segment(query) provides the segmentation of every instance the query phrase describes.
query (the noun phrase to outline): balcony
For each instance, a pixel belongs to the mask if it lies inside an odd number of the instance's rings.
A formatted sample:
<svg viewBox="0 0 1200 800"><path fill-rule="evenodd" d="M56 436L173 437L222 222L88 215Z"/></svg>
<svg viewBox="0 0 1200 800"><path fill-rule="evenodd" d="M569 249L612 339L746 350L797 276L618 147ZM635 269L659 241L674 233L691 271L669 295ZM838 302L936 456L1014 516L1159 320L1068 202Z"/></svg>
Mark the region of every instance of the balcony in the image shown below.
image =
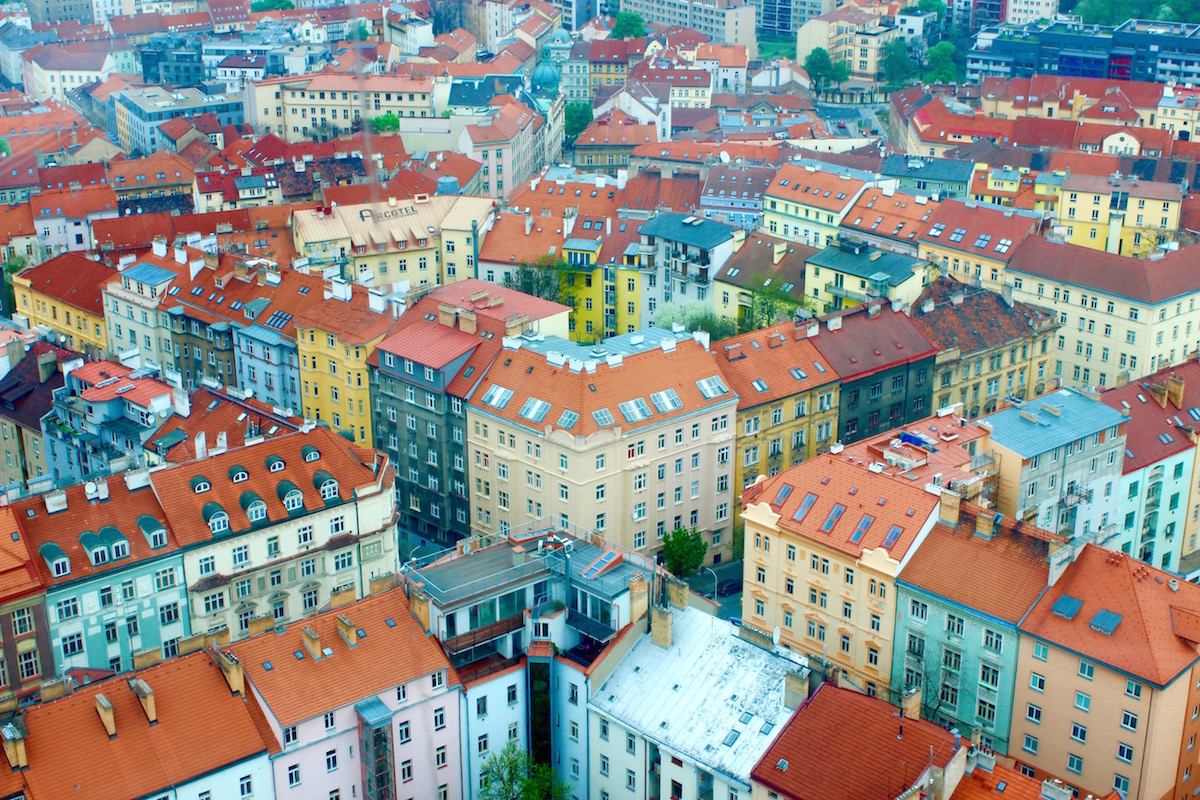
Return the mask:
<svg viewBox="0 0 1200 800"><path fill-rule="evenodd" d="M593 619L571 608L568 614L567 623L579 632L599 642L606 642L616 635L616 631L608 625Z"/></svg>
<svg viewBox="0 0 1200 800"><path fill-rule="evenodd" d="M869 302L874 297L867 293L853 291L829 281L824 287L827 293L835 297L846 299L862 304Z"/></svg>
<svg viewBox="0 0 1200 800"><path fill-rule="evenodd" d="M1061 498L1061 505L1067 507L1075 506L1082 502L1087 503L1091 503L1093 491L1080 485L1079 483L1072 481L1068 485Z"/></svg>
<svg viewBox="0 0 1200 800"><path fill-rule="evenodd" d="M484 626L455 637L443 640L442 644L451 655L464 651L504 636L523 627L523 614L519 614Z"/></svg>

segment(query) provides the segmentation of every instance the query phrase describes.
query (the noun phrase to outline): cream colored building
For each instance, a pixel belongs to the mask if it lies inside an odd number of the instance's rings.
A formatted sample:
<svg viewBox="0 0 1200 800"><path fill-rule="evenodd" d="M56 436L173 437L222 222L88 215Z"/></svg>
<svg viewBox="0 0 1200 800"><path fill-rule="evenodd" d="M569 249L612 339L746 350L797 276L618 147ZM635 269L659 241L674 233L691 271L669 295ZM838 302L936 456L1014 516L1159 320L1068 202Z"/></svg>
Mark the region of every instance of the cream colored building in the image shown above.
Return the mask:
<svg viewBox="0 0 1200 800"><path fill-rule="evenodd" d="M843 680L872 695L887 697L893 682L892 669L897 576L938 520L939 493L877 472L828 453L761 481L743 491L742 520L745 526L745 556L742 618L761 630L778 629L784 646L809 656L812 669L819 669L823 658L826 676L840 671Z"/></svg>
<svg viewBox="0 0 1200 800"><path fill-rule="evenodd" d="M802 62L815 48L824 48L833 62L846 62L852 78L875 82L883 79L883 49L889 42L900 39L900 29L880 17L849 4L830 12L807 20L797 31L797 61Z"/></svg>
<svg viewBox="0 0 1200 800"><path fill-rule="evenodd" d="M25 90L36 101L51 99L66 103L68 91L90 83L105 81L116 69L116 62L111 54L101 53L68 51L56 45L47 45L29 50L24 54L23 69Z"/></svg>
<svg viewBox="0 0 1200 800"><path fill-rule="evenodd" d="M338 73L317 73L308 75L269 79L248 85L245 91L246 120L262 133L274 133L289 142L311 141L313 137L334 138L352 131L356 120L363 118L369 120L389 114L407 118L428 118L438 116L433 105L433 77L410 77L406 75L357 75ZM364 102L368 111L363 114Z"/></svg>
<svg viewBox="0 0 1200 800"><path fill-rule="evenodd" d="M737 395L726 386L707 348L706 337L651 328L639 333L616 336L592 347L541 335L505 338L504 348L476 389L467 406L467 454L473 530L480 533L502 532L543 517L557 518L568 532L572 525L593 529L615 544L651 556L661 552L663 535L680 528L697 529L709 545L705 564L729 560L735 493L732 485Z"/></svg>
<svg viewBox="0 0 1200 800"><path fill-rule="evenodd" d="M474 276L477 253L494 219L494 202L487 198L450 195L418 195L412 199L333 207L328 213L321 209L296 211L293 216L293 236L296 252L314 267L327 268L338 265L345 280L371 285L383 285L408 280L413 287L451 283Z"/></svg>
<svg viewBox="0 0 1200 800"><path fill-rule="evenodd" d="M1056 230L1069 242L1086 248L1124 255L1147 256L1161 243L1175 241L1184 191L1179 184L1124 178L1068 174L1062 182L1060 199L1057 205Z"/></svg>

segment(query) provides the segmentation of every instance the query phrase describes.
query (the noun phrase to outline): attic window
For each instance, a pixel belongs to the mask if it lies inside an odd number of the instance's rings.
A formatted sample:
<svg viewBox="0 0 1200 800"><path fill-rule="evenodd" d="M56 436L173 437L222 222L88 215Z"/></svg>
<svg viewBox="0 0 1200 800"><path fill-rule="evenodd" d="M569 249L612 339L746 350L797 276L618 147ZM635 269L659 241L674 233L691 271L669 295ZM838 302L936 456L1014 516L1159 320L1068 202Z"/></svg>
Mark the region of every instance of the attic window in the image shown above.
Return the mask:
<svg viewBox="0 0 1200 800"><path fill-rule="evenodd" d="M484 395L482 399L484 403L502 411L513 395L513 391L504 388L497 384L493 384Z"/></svg>
<svg viewBox="0 0 1200 800"><path fill-rule="evenodd" d="M535 423L539 423L543 421L551 407L551 403L532 397L527 399L519 413L521 417Z"/></svg>
<svg viewBox="0 0 1200 800"><path fill-rule="evenodd" d="M70 572L70 566L69 559L63 557L54 560L51 565L52 573L54 577L62 577L68 575Z"/></svg>
<svg viewBox="0 0 1200 800"><path fill-rule="evenodd" d="M265 464L271 473L282 471L285 467L285 462L279 456L271 455L266 459Z"/></svg>
<svg viewBox="0 0 1200 800"><path fill-rule="evenodd" d="M760 379L756 379L752 381L752 385L759 393L768 391L768 386L765 381Z"/></svg>
<svg viewBox="0 0 1200 800"><path fill-rule="evenodd" d="M651 401L660 413L665 413L682 408L683 403L674 389L668 389L662 392L653 393L650 395Z"/></svg>
<svg viewBox="0 0 1200 800"><path fill-rule="evenodd" d="M322 500L329 500L337 498L339 494L339 484L335 479L329 478L322 482L319 489Z"/></svg>
<svg viewBox="0 0 1200 800"><path fill-rule="evenodd" d="M561 414L557 424L560 427L569 430L575 425L579 418L579 414L573 410L566 409Z"/></svg>
<svg viewBox="0 0 1200 800"><path fill-rule="evenodd" d="M732 746L740 736L740 732L736 730L731 730L723 740L723 746Z"/></svg>
<svg viewBox="0 0 1200 800"><path fill-rule="evenodd" d="M236 465L230 469L229 476L232 482L236 484L247 481L248 479L248 472L242 467Z"/></svg>
<svg viewBox="0 0 1200 800"><path fill-rule="evenodd" d="M793 515L792 520L798 523L802 522L808 512L814 504L817 498L815 494L807 493L805 497L796 511Z"/></svg>
<svg viewBox="0 0 1200 800"><path fill-rule="evenodd" d="M719 376L713 376L696 382L698 388L705 399L710 399L727 394L728 389Z"/></svg>
<svg viewBox="0 0 1200 800"><path fill-rule="evenodd" d="M968 231L964 228L955 228L952 234L950 235L949 240L953 242L961 242Z"/></svg>
<svg viewBox="0 0 1200 800"><path fill-rule="evenodd" d="M849 540L851 542L856 544L860 542L874 521L873 517L869 515L864 515L856 527Z"/></svg>
<svg viewBox="0 0 1200 800"><path fill-rule="evenodd" d="M821 530L827 533L831 531L838 521L845 510L845 506L840 504L835 504L831 510L826 520L822 525Z"/></svg>
<svg viewBox="0 0 1200 800"><path fill-rule="evenodd" d="M619 404L619 410L625 418L627 422L633 423L647 419L652 416L649 406L643 398L637 397L632 400Z"/></svg>
<svg viewBox="0 0 1200 800"><path fill-rule="evenodd" d="M987 247L991 240L992 236L989 234L980 234L975 241L974 247L982 249Z"/></svg>
<svg viewBox="0 0 1200 800"><path fill-rule="evenodd" d="M210 482L205 478L201 476L197 476L192 478L190 485L195 494L200 494L208 492L211 488Z"/></svg>
<svg viewBox="0 0 1200 800"><path fill-rule="evenodd" d="M1012 240L1001 238L994 248L995 252L1003 254L1007 252L1013 243Z"/></svg>
<svg viewBox="0 0 1200 800"><path fill-rule="evenodd" d="M305 445L302 449L302 455L305 462L314 462L320 459L320 452L314 447L310 445Z"/></svg>
<svg viewBox="0 0 1200 800"><path fill-rule="evenodd" d="M933 226L929 234L931 238L936 238L940 237L944 230L946 226L942 223L937 223L933 225Z"/></svg>
<svg viewBox="0 0 1200 800"><path fill-rule="evenodd" d="M791 368L790 373L795 380L801 381L807 378L807 374L802 370L798 368Z"/></svg>
<svg viewBox="0 0 1200 800"><path fill-rule="evenodd" d="M893 524L883 542L883 547L889 549L895 545L903 530L900 526L894 526Z"/></svg>

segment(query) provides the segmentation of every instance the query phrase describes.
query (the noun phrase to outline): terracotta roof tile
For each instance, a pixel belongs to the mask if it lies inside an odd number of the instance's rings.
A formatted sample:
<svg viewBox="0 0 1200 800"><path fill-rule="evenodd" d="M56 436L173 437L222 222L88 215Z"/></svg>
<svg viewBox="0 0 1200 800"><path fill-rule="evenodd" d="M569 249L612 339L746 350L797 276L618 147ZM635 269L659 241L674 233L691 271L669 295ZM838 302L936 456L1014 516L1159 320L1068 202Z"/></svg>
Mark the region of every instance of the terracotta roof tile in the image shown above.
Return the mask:
<svg viewBox="0 0 1200 800"><path fill-rule="evenodd" d="M964 284L943 275L930 284L914 302L911 319L913 323L934 346L943 351L958 348L965 355L1015 342L1022 338L1058 327L1057 320L1035 307L1021 303L1007 304L1001 294ZM923 307L926 300L935 303L932 311L926 312ZM953 301L953 296L960 293L963 297L957 306Z"/></svg>
<svg viewBox="0 0 1200 800"><path fill-rule="evenodd" d="M167 213L153 213L151 214L129 215L117 218L96 220L93 224L93 234L100 250L120 251L150 247L155 238L162 237L173 239L173 217Z"/></svg>
<svg viewBox="0 0 1200 800"><path fill-rule="evenodd" d="M1128 408L1125 427L1125 454L1122 471L1126 476L1180 452L1192 450L1195 446L1190 437L1190 430L1195 427L1200 416L1200 363L1191 359L1174 367L1167 368L1121 387L1107 390L1102 393L1101 400L1107 405L1119 411ZM1181 396L1178 406L1167 396L1168 381L1179 381Z"/></svg>
<svg viewBox="0 0 1200 800"><path fill-rule="evenodd" d="M43 341L35 341L25 355L0 381L0 416L33 432L41 432L41 419L53 408L53 392L65 384L61 369L57 369L42 382L37 359L44 354L55 353L59 367L66 361L77 359L82 361L83 356Z"/></svg>
<svg viewBox="0 0 1200 800"><path fill-rule="evenodd" d="M446 688L458 687L460 679L434 637L426 634L414 617L402 590L393 590L365 598L351 606L322 613L289 625L284 633L267 632L228 647L242 664L246 675L279 725L290 726L441 670L447 671ZM333 652L316 661L304 646L302 628L310 628L318 635L321 648L329 648ZM338 616L345 615L361 633L352 648L338 631ZM295 652L303 652L303 658L296 659Z"/></svg>
<svg viewBox="0 0 1200 800"><path fill-rule="evenodd" d="M902 561L939 502L938 496L926 492L923 487L908 485L828 453L800 464L747 488L742 495L745 507L758 503L770 503L771 511L779 515L778 525L782 529L857 557L867 550L883 547L893 560ZM842 509L829 531L824 530L836 506ZM858 531L861 522L868 516L873 520L862 535ZM810 506L805 513L801 507L805 502ZM815 496L811 502L806 499L809 494ZM885 546L889 537L893 543Z"/></svg>
<svg viewBox="0 0 1200 800"><path fill-rule="evenodd" d="M32 236L37 235L33 220L32 209L26 202L20 204L0 207L0 242L11 243L14 238Z"/></svg>
<svg viewBox="0 0 1200 800"><path fill-rule="evenodd" d="M845 229L884 239L888 239L902 243L914 243L920 233L927 229L930 218L940 206L940 202L923 195L920 202L917 195L901 192L886 192L880 188L867 187L852 207L846 214L841 226Z"/></svg>
<svg viewBox="0 0 1200 800"><path fill-rule="evenodd" d="M40 265L28 268L19 273L21 277L29 280L31 290L53 298L91 314L103 314L101 287L114 277L115 271L111 267L78 254L68 252L60 255Z"/></svg>
<svg viewBox="0 0 1200 800"><path fill-rule="evenodd" d="M744 410L796 395L839 380L836 373L821 354L803 335L796 337L796 326L790 322L721 340L712 346L712 354L727 383L739 397L738 410ZM767 387L761 392L756 384Z"/></svg>
<svg viewBox="0 0 1200 800"><path fill-rule="evenodd" d="M1200 273L1193 268L1194 258L1189 247L1171 252L1158 259L1138 259L1074 245L1054 242L1040 237L1030 236L1016 248L1007 267L1008 270L1102 292L1140 302L1155 304L1200 290Z"/></svg>
<svg viewBox="0 0 1200 800"><path fill-rule="evenodd" d="M942 202L921 226L918 240L927 245L957 250L975 256L1001 261L1010 261L1023 241L1038 233L1040 214L1036 217L973 202L950 199Z"/></svg>
<svg viewBox="0 0 1200 800"><path fill-rule="evenodd" d="M7 603L45 589L36 564L37 558L31 549L26 537L21 536L21 529L17 521L15 508L3 506L0 510L0 594Z"/></svg>
<svg viewBox="0 0 1200 800"><path fill-rule="evenodd" d="M719 280L745 289L776 288L789 293L798 300L804 295L804 273L806 260L820 251L801 243L782 239L762 233L755 232L749 234L741 247L731 255L724 266L714 277Z"/></svg>
<svg viewBox="0 0 1200 800"><path fill-rule="evenodd" d="M144 448L159 452L168 462L181 463L195 459L195 436L204 431L208 448L216 447L220 433L226 434L228 448L244 447L246 438L257 437L270 438L291 433L299 429L303 422L299 416L286 416L266 403L250 398L244 399L231 395L226 391L214 390L203 387L190 396L191 411L188 417L171 416L147 439Z"/></svg>
<svg viewBox="0 0 1200 800"><path fill-rule="evenodd" d="M792 800L861 800L865 798L898 796L911 786L931 760L937 767L948 767L956 751L954 735L929 721L898 718L895 707L882 700L825 683L797 710L773 744L751 772L751 779ZM820 742L820 763L812 761L814 742Z"/></svg>
<svg viewBox="0 0 1200 800"><path fill-rule="evenodd" d="M819 334L810 339L843 380L858 379L898 363L909 363L935 355L937 351L903 311L892 311L885 302L877 316L871 317L866 306L856 307L848 311L822 318L825 324ZM828 331L828 320L835 317L841 318L841 329Z"/></svg>
<svg viewBox="0 0 1200 800"><path fill-rule="evenodd" d="M74 795L102 800L112 800L156 794L267 752L267 747L241 696L231 693L222 673L209 654L203 651L169 660L143 670L82 687L61 698L29 707L24 720L29 732L26 744L29 768L22 773L33 797L60 798ZM158 723L150 725L138 697L126 682L133 676L144 681L153 691ZM96 712L96 696L102 693L113 706L117 735L110 740Z"/></svg>
<svg viewBox="0 0 1200 800"><path fill-rule="evenodd" d="M297 327L318 329L336 334L344 344L366 344L387 332L393 321L390 314L371 310L368 301L368 287L356 283L351 285L351 299L347 301L328 299L319 306L314 306L296 315L294 323Z"/></svg>
<svg viewBox="0 0 1200 800"><path fill-rule="evenodd" d="M1051 589L1047 591L1020 626L1020 633L1047 641L1116 670L1139 678L1159 687L1165 686L1197 662L1197 641L1192 641L1200 631L1188 631L1186 639L1176 627L1173 616L1200 614L1200 586L1181 580L1174 574L1151 567L1124 554L1087 544ZM1121 617L1110 635L1093 628L1092 621L1102 609ZM1054 606L1065 595L1083 602L1071 619L1054 612Z"/></svg>
<svg viewBox="0 0 1200 800"><path fill-rule="evenodd" d="M776 174L766 193L772 197L780 197L792 202L829 211L842 212L847 210L854 204L856 196L866 185L864 181L821 170L811 171L800 165L788 163L782 166Z"/></svg>

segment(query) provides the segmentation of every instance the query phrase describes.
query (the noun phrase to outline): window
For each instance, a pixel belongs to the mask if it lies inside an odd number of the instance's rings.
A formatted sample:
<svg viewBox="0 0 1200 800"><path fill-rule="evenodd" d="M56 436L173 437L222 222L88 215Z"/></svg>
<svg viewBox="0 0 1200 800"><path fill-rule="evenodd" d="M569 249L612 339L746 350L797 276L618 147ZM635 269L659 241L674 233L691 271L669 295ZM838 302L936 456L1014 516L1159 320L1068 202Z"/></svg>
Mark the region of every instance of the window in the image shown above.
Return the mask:
<svg viewBox="0 0 1200 800"><path fill-rule="evenodd" d="M1045 677L1037 673L1031 673L1030 682L1030 688L1038 692L1044 692L1045 684Z"/></svg>
<svg viewBox="0 0 1200 800"><path fill-rule="evenodd" d="M477 750L480 755L484 755L488 753L489 749L489 741L488 734L481 734L477 740Z"/></svg>
<svg viewBox="0 0 1200 800"><path fill-rule="evenodd" d="M413 765L411 760L406 760L401 765L400 776L401 782L410 782L413 778Z"/></svg>
<svg viewBox="0 0 1200 800"><path fill-rule="evenodd" d="M985 628L984 644L985 648L992 650L998 653L1002 652L1003 638L1003 634Z"/></svg>
<svg viewBox="0 0 1200 800"><path fill-rule="evenodd" d="M437 708L434 713L434 724L435 730L443 730L445 727L445 708Z"/></svg>
<svg viewBox="0 0 1200 800"><path fill-rule="evenodd" d="M1133 731L1137 731L1138 719L1137 715L1127 710L1123 712L1121 724L1123 728Z"/></svg>
<svg viewBox="0 0 1200 800"><path fill-rule="evenodd" d="M1025 733L1023 747L1024 750L1032 754L1037 754L1038 750L1038 739L1031 735Z"/></svg>
<svg viewBox="0 0 1200 800"><path fill-rule="evenodd" d="M1074 773L1081 773L1082 769L1082 757L1075 754L1068 754L1067 770Z"/></svg>
<svg viewBox="0 0 1200 800"><path fill-rule="evenodd" d="M1134 750L1133 746L1125 743L1118 743L1118 749L1117 758L1122 761L1128 763L1132 762L1134 754Z"/></svg>
<svg viewBox="0 0 1200 800"><path fill-rule="evenodd" d="M946 629L949 634L960 637L963 635L964 619L953 614L948 613L946 619Z"/></svg>
<svg viewBox="0 0 1200 800"><path fill-rule="evenodd" d="M1042 711L1041 707L1033 704L1028 704L1027 707L1026 719L1029 721L1040 724L1042 716Z"/></svg>
<svg viewBox="0 0 1200 800"><path fill-rule="evenodd" d="M251 797L253 793L252 784L252 780L250 776L245 776L239 779L239 793L241 798L247 798Z"/></svg>
<svg viewBox="0 0 1200 800"><path fill-rule="evenodd" d="M910 615L914 618L920 620L926 620L928 613L928 605L915 599L911 601L910 610Z"/></svg>
<svg viewBox="0 0 1200 800"><path fill-rule="evenodd" d="M300 776L300 768L298 764L289 766L287 775L289 787L294 787L300 785L301 781Z"/></svg>
<svg viewBox="0 0 1200 800"><path fill-rule="evenodd" d="M1077 709L1086 712L1090 710L1090 696L1082 692L1076 692L1075 707Z"/></svg>
<svg viewBox="0 0 1200 800"><path fill-rule="evenodd" d="M1094 673L1094 665L1081 659L1078 669L1078 675L1088 680L1092 680Z"/></svg>
<svg viewBox="0 0 1200 800"><path fill-rule="evenodd" d="M1048 656L1048 647L1043 643L1035 643L1034 650L1034 658L1042 661L1046 661Z"/></svg>
<svg viewBox="0 0 1200 800"><path fill-rule="evenodd" d="M1087 733L1086 727L1078 723L1072 723L1071 738L1072 739L1081 743L1086 743Z"/></svg>
<svg viewBox="0 0 1200 800"><path fill-rule="evenodd" d="M1125 695L1135 699L1140 699L1141 693L1141 684L1133 680L1127 680Z"/></svg>

